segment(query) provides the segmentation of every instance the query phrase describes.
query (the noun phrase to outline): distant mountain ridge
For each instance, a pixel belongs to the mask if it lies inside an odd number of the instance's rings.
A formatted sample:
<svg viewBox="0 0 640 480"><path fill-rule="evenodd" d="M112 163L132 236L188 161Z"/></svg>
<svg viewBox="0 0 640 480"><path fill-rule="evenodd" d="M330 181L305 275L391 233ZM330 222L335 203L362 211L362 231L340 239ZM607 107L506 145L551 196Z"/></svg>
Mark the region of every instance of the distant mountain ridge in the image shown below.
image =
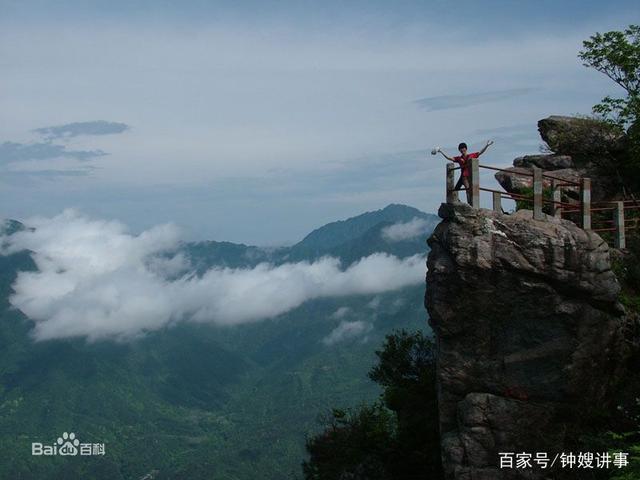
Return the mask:
<svg viewBox="0 0 640 480"><path fill-rule="evenodd" d="M255 246L214 241L196 242L185 244L185 250L198 271L214 266L223 266L232 268L251 267L263 262L278 264L289 262L312 261L327 255L340 258L344 265L348 265L361 258L377 252L386 253L402 258L428 251L424 241L441 219L436 215L423 212L413 207L399 204L390 204L385 208L327 224L313 231L293 246L268 249ZM383 230L393 225L414 221L416 219L423 220L423 234L399 240L384 239Z"/></svg>
<svg viewBox="0 0 640 480"><path fill-rule="evenodd" d="M339 258L345 266L374 253L385 253L402 258L420 253L426 253L429 249L424 245L428 235L441 220L437 215L425 213L413 207L400 204L391 204L382 209L368 212L342 220L329 223L312 231L299 242L291 246L270 248L231 242L210 240L206 241L186 242L181 246L191 261L196 272L201 273L214 266L233 268L250 268L265 262L278 265L287 262L313 261L327 255ZM392 241L384 237L384 229L393 225L414 221L416 218L423 221L423 235ZM21 222L14 220L5 220L0 226L0 235L10 235L25 228Z"/></svg>
<svg viewBox="0 0 640 480"><path fill-rule="evenodd" d="M391 204L383 209L364 213L344 220L332 222L311 232L301 241L292 247L297 249L308 248L313 248L324 249L334 247L359 237L368 230L382 222L397 223L410 221L415 218L430 219L437 216L425 213L413 207L399 204Z"/></svg>

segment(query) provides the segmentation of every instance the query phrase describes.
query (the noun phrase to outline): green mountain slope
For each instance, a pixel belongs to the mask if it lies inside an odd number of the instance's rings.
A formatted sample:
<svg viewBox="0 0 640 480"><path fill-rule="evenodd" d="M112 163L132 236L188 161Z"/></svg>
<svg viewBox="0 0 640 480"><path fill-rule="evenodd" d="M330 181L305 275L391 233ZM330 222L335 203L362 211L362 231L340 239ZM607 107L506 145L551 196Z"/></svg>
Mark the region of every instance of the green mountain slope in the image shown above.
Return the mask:
<svg viewBox="0 0 640 480"><path fill-rule="evenodd" d="M427 328L422 303L422 284L379 295L316 299L273 319L232 327L180 324L127 343L104 342L90 343L81 340L33 341L30 336L31 322L7 303L16 272L35 269L28 252L0 257L0 441L4 453L0 468L0 478L23 479L138 479L149 473L154 478L223 479L274 479L299 478L305 436L318 428L316 419L334 405L351 406L377 397L378 389L365 377L385 334L395 328ZM414 212L406 210L400 220L382 220L341 243L317 243L317 252L333 253L348 263L375 251L398 251L404 256L425 250L424 237L407 242L386 242L380 231L391 224L414 219ZM209 253L205 243L198 244L193 258L202 270L212 265L249 266L264 254L274 263L286 261L286 253L216 242ZM74 432L82 442L105 443L106 455L85 457L32 457L31 442L53 443L63 432ZM336 339L333 335L343 322L362 322L363 334Z"/></svg>
<svg viewBox="0 0 640 480"><path fill-rule="evenodd" d="M309 234L300 242L295 246L298 248L315 248L324 249L334 247L341 244L359 237L372 227L382 222L406 222L411 220L416 217L421 218L427 218L431 216L424 213L415 208L397 204L392 204L378 211L368 212L345 220L333 222L326 225L313 231Z"/></svg>

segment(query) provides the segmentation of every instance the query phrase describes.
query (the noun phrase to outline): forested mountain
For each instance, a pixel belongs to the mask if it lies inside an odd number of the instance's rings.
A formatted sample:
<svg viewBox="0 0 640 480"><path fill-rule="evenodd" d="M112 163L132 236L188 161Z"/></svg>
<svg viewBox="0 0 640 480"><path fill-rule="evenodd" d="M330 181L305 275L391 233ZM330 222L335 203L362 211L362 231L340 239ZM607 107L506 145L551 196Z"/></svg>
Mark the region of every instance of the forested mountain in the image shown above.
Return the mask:
<svg viewBox="0 0 640 480"><path fill-rule="evenodd" d="M386 334L397 328L428 329L422 304L424 283L374 295L354 295L313 299L275 318L227 327L205 324L179 323L126 342L108 340L89 342L83 339L35 341L32 335L33 323L8 302L17 272L36 269L28 251L0 256L0 443L5 454L0 466L0 478L120 479L159 478L272 479L300 478L306 436L319 428L316 420L334 405L353 406L378 397L378 388L366 375ZM193 266L200 273L212 267L249 268L266 261L275 264L314 260L325 255L340 257L343 268L374 252L384 252L401 258L426 252L425 240L438 218L404 206L392 205L387 208L321 227L292 247L270 249L220 242L201 242L181 245ZM73 432L81 442L105 443L105 456L31 456L32 441L52 445L63 432ZM4 237L24 227L15 221L4 225Z"/></svg>

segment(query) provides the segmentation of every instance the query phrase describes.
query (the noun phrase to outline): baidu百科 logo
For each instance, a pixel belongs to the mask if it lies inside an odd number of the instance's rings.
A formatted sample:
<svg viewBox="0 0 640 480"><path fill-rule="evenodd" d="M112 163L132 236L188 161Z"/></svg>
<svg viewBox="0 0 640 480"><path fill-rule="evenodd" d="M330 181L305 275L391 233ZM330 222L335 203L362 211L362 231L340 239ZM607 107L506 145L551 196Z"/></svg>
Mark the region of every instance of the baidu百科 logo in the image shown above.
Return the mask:
<svg viewBox="0 0 640 480"><path fill-rule="evenodd" d="M32 455L37 456L78 456L105 455L105 447L104 443L81 443L74 433L64 432L53 444L48 445L38 442L32 442Z"/></svg>

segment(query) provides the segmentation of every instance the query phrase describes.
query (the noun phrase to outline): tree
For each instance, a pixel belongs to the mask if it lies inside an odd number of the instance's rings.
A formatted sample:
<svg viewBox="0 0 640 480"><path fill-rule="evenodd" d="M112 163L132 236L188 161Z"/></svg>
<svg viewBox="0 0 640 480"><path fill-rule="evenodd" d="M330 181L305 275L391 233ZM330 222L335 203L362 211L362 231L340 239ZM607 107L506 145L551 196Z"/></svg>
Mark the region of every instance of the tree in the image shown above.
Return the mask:
<svg viewBox="0 0 640 480"><path fill-rule="evenodd" d="M580 51L578 55L585 66L593 68L604 74L626 91L626 98L614 98L607 96L597 105L593 107L593 112L624 128L628 128L637 123L640 111L640 27L636 25L631 25L623 31L610 31L603 34L597 33L583 43L584 50Z"/></svg>
<svg viewBox="0 0 640 480"><path fill-rule="evenodd" d="M371 379L384 387L382 399L386 407L395 413L397 421L396 440L400 447L395 451L392 464L393 478L412 478L419 473L431 478L440 474L440 448L435 369L435 348L432 340L424 336L421 332L409 333L403 330L396 334L387 336L383 349L376 352L378 363L368 374Z"/></svg>
<svg viewBox="0 0 640 480"><path fill-rule="evenodd" d="M390 467L390 455L393 448L394 422L390 412L379 403L365 405L353 410L334 409L325 421L325 428L323 432L307 441L306 448L310 456L309 460L303 463L303 472L306 480L387 480L393 478Z"/></svg>
<svg viewBox="0 0 640 480"><path fill-rule="evenodd" d="M435 356L433 341L420 332L410 333L402 330L387 336L382 349L376 352L378 362L369 373L369 377L384 388L380 401L351 410L334 409L325 422L323 432L309 439L306 446L310 459L302 464L306 480L404 480L429 478L435 480L442 477L435 381Z"/></svg>
<svg viewBox="0 0 640 480"><path fill-rule="evenodd" d="M625 197L630 194L633 199L640 190L640 177L638 173L640 166L640 26L631 25L622 31L610 31L602 34L597 33L582 43L584 48L578 55L585 66L595 69L604 74L624 90L626 96L615 98L608 95L598 104L593 107L593 112L607 123L613 127L612 137L621 136L626 143L622 153L605 152L600 162L605 164L600 166L603 172L615 171Z"/></svg>

